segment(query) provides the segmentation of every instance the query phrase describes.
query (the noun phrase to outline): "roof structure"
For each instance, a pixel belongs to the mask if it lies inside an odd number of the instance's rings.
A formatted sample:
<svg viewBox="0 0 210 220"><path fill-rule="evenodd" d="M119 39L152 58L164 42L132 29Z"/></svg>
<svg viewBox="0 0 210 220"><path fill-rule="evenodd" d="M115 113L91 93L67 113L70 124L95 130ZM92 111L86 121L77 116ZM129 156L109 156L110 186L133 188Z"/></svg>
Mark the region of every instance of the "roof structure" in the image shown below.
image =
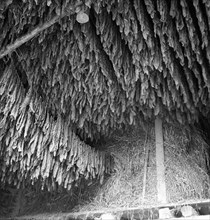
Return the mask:
<svg viewBox="0 0 210 220"><path fill-rule="evenodd" d="M146 118L162 117L167 121L177 121L182 124L193 123L201 116L208 117L210 109L209 97L210 93L210 0L132 0L128 1L118 0L62 0L49 0L45 1L35 0L3 0L0 5L0 114L1 140L6 141L8 147L13 135L17 133L17 137L34 137L33 143L41 143L42 139L35 139L41 133L48 131L49 137L53 136L54 143L58 143L65 135L61 131L65 126L78 134L84 141L88 138L95 140L127 125L134 125ZM89 18L88 22L83 24L77 22L76 17L81 11L88 14ZM30 135L27 134L30 123L36 124L34 130L30 129ZM20 151L26 145L20 144L17 151ZM54 150L61 149L59 144ZM14 142L9 147L14 149ZM106 169L101 168L101 174ZM10 127L10 135L7 134ZM44 143L48 143L46 139Z"/></svg>

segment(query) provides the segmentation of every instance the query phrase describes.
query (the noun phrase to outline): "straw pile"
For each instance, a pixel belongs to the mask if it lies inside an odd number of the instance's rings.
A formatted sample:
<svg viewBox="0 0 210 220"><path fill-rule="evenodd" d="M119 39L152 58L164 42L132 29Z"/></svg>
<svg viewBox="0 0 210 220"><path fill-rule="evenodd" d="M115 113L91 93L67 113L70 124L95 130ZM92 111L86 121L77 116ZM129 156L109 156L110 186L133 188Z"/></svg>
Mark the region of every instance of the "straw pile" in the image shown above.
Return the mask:
<svg viewBox="0 0 210 220"><path fill-rule="evenodd" d="M81 211L104 210L112 208L141 207L157 205L156 174L155 145L154 130L150 124L146 131L139 128L122 135L115 135L113 139L108 142L105 147L113 156L115 161L115 171L103 186L93 187L94 191L97 195L89 202L76 207L74 211ZM210 196L210 183L207 171L209 164L207 150L208 147L198 132L193 131L189 131L172 126L166 125L164 129L164 136L166 176L167 198L169 203L176 202L187 202L209 198ZM146 174L145 195L143 199L143 186L145 158L146 152L148 148L148 156ZM89 188L89 194L92 189Z"/></svg>

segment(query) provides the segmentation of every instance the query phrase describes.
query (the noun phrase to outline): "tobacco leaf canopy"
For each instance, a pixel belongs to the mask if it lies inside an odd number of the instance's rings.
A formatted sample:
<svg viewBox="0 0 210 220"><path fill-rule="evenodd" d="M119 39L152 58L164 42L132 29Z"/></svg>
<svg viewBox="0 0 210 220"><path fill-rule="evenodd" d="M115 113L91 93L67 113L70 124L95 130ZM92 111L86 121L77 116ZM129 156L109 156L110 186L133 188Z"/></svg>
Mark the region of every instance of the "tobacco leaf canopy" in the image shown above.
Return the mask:
<svg viewBox="0 0 210 220"><path fill-rule="evenodd" d="M88 138L95 140L127 125L135 125L144 118L162 117L167 121L177 121L182 124L193 123L198 119L200 115L207 116L209 112L210 78L210 2L206 0L134 0L130 1L116 0L81 0L77 1L69 0L49 0L45 1L35 0L3 0L0 6L0 64L0 96L1 102L0 111L0 142L7 144L2 149L11 148L8 154L11 158L10 162L17 160L17 153L12 158L12 153L15 148L19 152L34 145L30 154L42 155L39 161L44 158L47 162L48 153L41 154L35 146L43 142L49 152L56 157L61 146L65 146L69 139L68 135L77 133L84 141ZM49 22L57 16L57 21L23 44L5 56L1 56L8 47L43 24ZM76 14L79 10L89 13L89 23L79 24L76 20ZM43 171L36 171L37 175L47 169L47 178L52 168L43 165ZM59 177L57 182L62 182L62 178L68 183L68 177ZM40 138L40 134L44 135L45 141ZM85 144L78 139L81 146ZM58 172L58 168L55 172L55 179ZM7 150L2 150L3 156ZM102 174L105 168L100 168ZM28 158L28 167L31 162Z"/></svg>

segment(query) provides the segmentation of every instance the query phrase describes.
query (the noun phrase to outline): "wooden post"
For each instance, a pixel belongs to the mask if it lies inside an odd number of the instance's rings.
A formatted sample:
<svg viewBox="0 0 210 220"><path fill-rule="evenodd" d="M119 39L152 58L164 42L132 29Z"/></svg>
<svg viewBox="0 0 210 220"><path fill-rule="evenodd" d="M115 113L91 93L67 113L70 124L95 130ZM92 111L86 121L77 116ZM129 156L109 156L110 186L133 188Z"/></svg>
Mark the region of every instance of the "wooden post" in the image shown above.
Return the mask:
<svg viewBox="0 0 210 220"><path fill-rule="evenodd" d="M144 166L144 170L143 183L142 198L142 204L144 204L144 201L146 189L147 175L148 157L149 159L149 146L147 146L147 132L146 134L144 146L145 157Z"/></svg>
<svg viewBox="0 0 210 220"><path fill-rule="evenodd" d="M157 188L158 198L158 202L162 203L166 203L167 201L166 196L166 192L165 175L164 156L163 136L162 127L162 120L159 118L158 117L155 121L155 129L156 147L156 161L157 179Z"/></svg>

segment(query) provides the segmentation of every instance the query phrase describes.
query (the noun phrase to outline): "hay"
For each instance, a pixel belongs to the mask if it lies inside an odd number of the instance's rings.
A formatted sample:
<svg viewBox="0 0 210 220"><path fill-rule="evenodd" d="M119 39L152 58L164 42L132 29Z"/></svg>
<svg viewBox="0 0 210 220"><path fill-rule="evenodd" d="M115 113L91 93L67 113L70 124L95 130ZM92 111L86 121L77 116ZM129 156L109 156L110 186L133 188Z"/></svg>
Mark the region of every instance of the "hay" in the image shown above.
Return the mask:
<svg viewBox="0 0 210 220"><path fill-rule="evenodd" d="M155 148L154 129L150 125L147 132L146 132L139 128L122 136L116 135L114 137L111 141L106 144L105 149L113 155L115 162L115 171L105 184L99 187L94 186L94 191L97 192L96 196L86 204L75 207L75 211L84 211L103 210L115 208L141 207L157 205L156 174ZM192 135L190 139L185 131L182 129L166 125L164 132L164 136L166 176L167 198L169 203L180 202L187 202L209 198L210 196L210 188L209 177L207 173L206 161L207 155L206 150L208 146L206 144L199 134L195 132ZM149 155L147 167L145 194L144 200L142 197L145 157L146 149L149 149Z"/></svg>
<svg viewBox="0 0 210 220"><path fill-rule="evenodd" d="M206 160L205 158L209 158L206 152L207 147L206 144L198 133L194 133L190 142L186 137L186 136L181 129L174 129L171 127L166 130L165 134L165 138L166 158L167 158L166 165L166 182L168 190L168 202L176 202L181 200L185 201L186 200L204 199L208 197L209 198L210 193L209 188L210 184L209 177L207 173Z"/></svg>

